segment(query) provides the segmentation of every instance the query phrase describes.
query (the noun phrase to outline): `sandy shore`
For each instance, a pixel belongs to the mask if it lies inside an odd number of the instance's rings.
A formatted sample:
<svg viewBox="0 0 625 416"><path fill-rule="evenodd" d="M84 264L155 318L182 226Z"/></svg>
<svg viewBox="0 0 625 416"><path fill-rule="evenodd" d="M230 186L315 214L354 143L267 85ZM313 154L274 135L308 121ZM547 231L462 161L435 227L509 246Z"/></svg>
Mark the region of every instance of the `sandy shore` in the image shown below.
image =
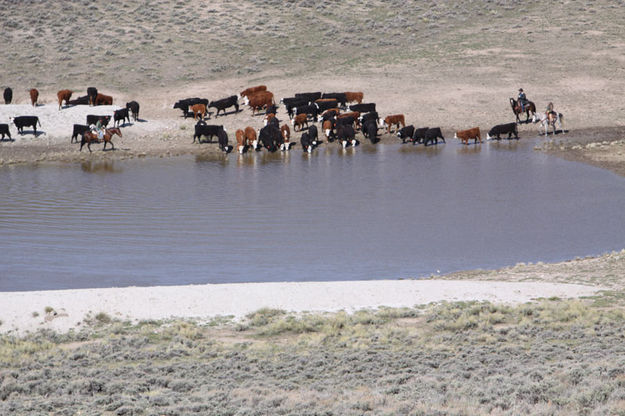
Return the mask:
<svg viewBox="0 0 625 416"><path fill-rule="evenodd" d="M80 327L87 316L104 313L113 318L132 321L177 318L192 318L207 319L217 316L231 316L238 318L262 308L275 308L293 312L332 312L342 310L350 312L363 308L392 307L408 307L442 301L465 301L474 300L511 303L523 303L539 297L551 297L568 298L592 295L602 288L582 285L539 282L506 282L419 280L381 281L259 283L154 287L141 287L0 293L0 318L2 322L0 332L14 332L21 333L43 329L62 331Z"/></svg>

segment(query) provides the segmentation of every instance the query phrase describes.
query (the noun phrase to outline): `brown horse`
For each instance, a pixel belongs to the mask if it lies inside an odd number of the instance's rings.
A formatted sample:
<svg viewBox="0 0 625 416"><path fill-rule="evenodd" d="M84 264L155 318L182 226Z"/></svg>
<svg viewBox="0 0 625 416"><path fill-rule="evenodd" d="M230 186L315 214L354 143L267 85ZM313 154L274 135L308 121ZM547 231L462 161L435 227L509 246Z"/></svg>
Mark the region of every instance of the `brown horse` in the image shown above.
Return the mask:
<svg viewBox="0 0 625 416"><path fill-rule="evenodd" d="M529 123L530 112L532 113L532 117L536 112L536 108L533 102L528 100L525 106L524 110L522 110L521 104L516 100L510 96L510 104L514 113L516 117L516 122L519 123L521 122L519 116L521 114L524 112L526 113L526 118L525 123Z"/></svg>
<svg viewBox="0 0 625 416"><path fill-rule="evenodd" d="M122 137L122 131L118 128L108 128L104 130L103 138L104 144L103 150L105 150L107 143L110 143L113 150L114 150L114 145L111 140L114 135L119 135L117 136ZM86 143L90 152L91 152L90 146L91 142L99 143L101 142L97 134L94 134L90 131L86 131L82 137L81 143L80 150L81 151L85 143Z"/></svg>

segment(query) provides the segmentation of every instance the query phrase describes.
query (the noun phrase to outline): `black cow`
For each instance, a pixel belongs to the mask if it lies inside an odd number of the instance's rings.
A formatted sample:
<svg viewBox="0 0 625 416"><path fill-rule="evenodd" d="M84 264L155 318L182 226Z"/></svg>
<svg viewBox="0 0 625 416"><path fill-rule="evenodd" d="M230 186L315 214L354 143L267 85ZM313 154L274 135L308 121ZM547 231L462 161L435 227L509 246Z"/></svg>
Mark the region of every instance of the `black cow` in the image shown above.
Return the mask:
<svg viewBox="0 0 625 416"><path fill-rule="evenodd" d="M501 140L500 134L508 134L508 139L511 139L513 133L517 141L519 139L517 127L517 123L511 122L513 123L508 123L494 126L487 134L487 140L498 139L496 140Z"/></svg>
<svg viewBox="0 0 625 416"><path fill-rule="evenodd" d="M225 128L221 125L208 125L203 122L198 122L195 126L195 132L193 138L193 144L197 138L198 143L201 143L201 135L205 136L208 140L210 142L214 136L219 137L219 132L224 131L225 133Z"/></svg>
<svg viewBox="0 0 625 416"><path fill-rule="evenodd" d="M89 105L94 106L96 101L96 98L98 94L98 92L97 88L93 87L88 87L87 89L88 103Z"/></svg>
<svg viewBox="0 0 625 416"><path fill-rule="evenodd" d="M347 100L346 95L345 93L324 93L321 98L332 98L336 99L341 106L341 107L345 107L346 105Z"/></svg>
<svg viewBox="0 0 625 416"><path fill-rule="evenodd" d="M422 143L425 139L426 132L429 130L429 127L422 127L424 128L419 128L415 129L412 138L413 145L418 143Z"/></svg>
<svg viewBox="0 0 625 416"><path fill-rule="evenodd" d="M307 92L305 93L297 93L296 92L295 97L300 98L304 98L309 102L313 102L323 97L321 92Z"/></svg>
<svg viewBox="0 0 625 416"><path fill-rule="evenodd" d="M397 136L402 140L402 144L407 142L405 141L407 140L411 140L413 139L414 131L415 129L413 125L409 125L402 128L397 132Z"/></svg>
<svg viewBox="0 0 625 416"><path fill-rule="evenodd" d="M293 118L293 109L300 106L304 106L309 104L308 100L304 98L296 98L292 99L284 99L284 104L287 112L290 118Z"/></svg>
<svg viewBox="0 0 625 416"><path fill-rule="evenodd" d="M131 113L133 117L135 122L136 122L139 116L139 111L140 107L139 103L135 101L131 101L131 102L126 103L126 107Z"/></svg>
<svg viewBox="0 0 625 416"><path fill-rule="evenodd" d="M6 105L11 104L13 95L12 89L10 87L6 87L8 88L5 88L3 95L5 103Z"/></svg>
<svg viewBox="0 0 625 416"><path fill-rule="evenodd" d="M378 126L376 120L367 120L362 126L362 132L364 137L369 139L372 143L376 143L379 141L378 134Z"/></svg>
<svg viewBox="0 0 625 416"><path fill-rule="evenodd" d="M338 107L338 101L333 99L331 101L327 101L315 102L314 104L318 109L318 113L321 113L329 109Z"/></svg>
<svg viewBox="0 0 625 416"><path fill-rule="evenodd" d="M315 125L311 125L308 129L308 134L312 143L315 146L319 143L318 138L318 130L316 126Z"/></svg>
<svg viewBox="0 0 625 416"><path fill-rule="evenodd" d="M33 127L34 134L37 135L36 127L38 123L41 127L41 124L37 116L18 116L11 119L17 128L19 134L23 134L23 128L29 126Z"/></svg>
<svg viewBox="0 0 625 416"><path fill-rule="evenodd" d="M306 153L311 153L315 145L309 134L310 133L305 132L300 136L300 141L303 151L308 152Z"/></svg>
<svg viewBox="0 0 625 416"><path fill-rule="evenodd" d="M73 131L70 142L71 143L75 142L78 143L77 137L80 135L83 139L84 137L84 133L89 131L90 129L88 125L74 124L73 127Z"/></svg>
<svg viewBox="0 0 625 416"><path fill-rule="evenodd" d="M269 114L277 114L277 109L278 107L274 104L275 105L268 106L265 113L266 115Z"/></svg>
<svg viewBox="0 0 625 416"><path fill-rule="evenodd" d="M189 106L197 104L203 104L208 107L209 103L209 99L203 99L196 97L190 98L180 100L175 103L173 107L174 109L178 108L182 110L185 120L189 115Z"/></svg>
<svg viewBox="0 0 625 416"><path fill-rule="evenodd" d="M354 147L357 143L355 139L355 133L354 128L350 125L337 125L336 130L336 137L342 144L343 148L347 147L347 145L351 143Z"/></svg>
<svg viewBox="0 0 625 416"><path fill-rule="evenodd" d="M283 141L284 140L279 129L273 125L269 124L260 130L258 139L260 144L266 148L269 152L275 152Z"/></svg>
<svg viewBox="0 0 625 416"><path fill-rule="evenodd" d="M125 124L125 120L127 120L129 124L130 122L130 118L128 108L123 108L114 111L114 117L113 115L114 121L114 127L118 127L120 121L123 121L123 124Z"/></svg>
<svg viewBox="0 0 625 416"><path fill-rule="evenodd" d="M226 113L226 108L234 106L235 108L235 112L239 111L238 97L235 95L215 101L211 101L208 105L208 107L213 107L217 109L216 118L222 110L225 116Z"/></svg>
<svg viewBox="0 0 625 416"><path fill-rule="evenodd" d="M353 126L358 120L358 119L355 114L350 114L352 115L347 115L339 117L337 117L336 121L336 125L348 125Z"/></svg>
<svg viewBox="0 0 625 416"><path fill-rule="evenodd" d="M437 128L429 128L425 133L425 137L423 141L424 145L427 146L429 142L430 143L434 144L438 144L438 139L440 137L444 143L446 141L445 140L439 127L435 127Z"/></svg>
<svg viewBox="0 0 625 416"><path fill-rule="evenodd" d="M362 114L359 118L361 126L362 125L363 125L369 121L374 119L379 125L379 116L377 112L368 112L370 113Z"/></svg>
<svg viewBox="0 0 625 416"><path fill-rule="evenodd" d="M111 116L95 115L87 115L86 118L86 123L87 125L96 124L98 120L102 120L101 121L103 127L107 127L109 122L110 122Z"/></svg>
<svg viewBox="0 0 625 416"><path fill-rule="evenodd" d="M226 153L230 153L232 151L233 147L228 144L228 137L227 133L224 129L220 129L217 134L219 147L219 148Z"/></svg>
<svg viewBox="0 0 625 416"><path fill-rule="evenodd" d="M272 125L277 128L279 128L279 125L280 121L276 118L278 117L272 117L267 123L268 125Z"/></svg>
<svg viewBox="0 0 625 416"><path fill-rule="evenodd" d="M330 120L335 121L336 118L340 112L336 110L328 110L330 111L326 111L318 117L318 121L322 123L327 120Z"/></svg>
<svg viewBox="0 0 625 416"><path fill-rule="evenodd" d="M376 112L376 104L374 103L360 103L362 104L358 104L350 105L349 107L350 111L356 111L362 113L367 113Z"/></svg>
<svg viewBox="0 0 625 416"><path fill-rule="evenodd" d="M0 134L2 135L2 139L0 140L4 140L5 139L5 135L7 135L9 139L12 139L9 129L9 125L7 124L0 124Z"/></svg>
<svg viewBox="0 0 625 416"><path fill-rule="evenodd" d="M306 105L295 107L293 109L295 115L304 114L306 114L314 120L316 120L317 119L318 109L314 104L310 104Z"/></svg>
<svg viewBox="0 0 625 416"><path fill-rule="evenodd" d="M67 104L72 106L79 105L88 105L89 103L89 96L87 95L85 96L79 97L73 100L71 100L67 101Z"/></svg>

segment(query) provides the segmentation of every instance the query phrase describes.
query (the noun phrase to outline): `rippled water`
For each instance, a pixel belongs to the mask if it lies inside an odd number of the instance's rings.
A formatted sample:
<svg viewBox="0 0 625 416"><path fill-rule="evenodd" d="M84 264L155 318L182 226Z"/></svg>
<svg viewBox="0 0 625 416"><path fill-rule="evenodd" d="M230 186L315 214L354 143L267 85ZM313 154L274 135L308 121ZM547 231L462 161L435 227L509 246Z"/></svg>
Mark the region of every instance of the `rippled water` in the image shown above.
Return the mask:
<svg viewBox="0 0 625 416"><path fill-rule="evenodd" d="M625 179L606 171L532 152L532 142L490 143L467 147L451 142L438 148L406 145L381 145L351 149L321 149L308 156L301 152L216 155L211 157L97 162L70 165L18 166L0 168L0 291L227 282L376 279L418 277L464 269L493 268L520 262L562 260L625 247Z"/></svg>

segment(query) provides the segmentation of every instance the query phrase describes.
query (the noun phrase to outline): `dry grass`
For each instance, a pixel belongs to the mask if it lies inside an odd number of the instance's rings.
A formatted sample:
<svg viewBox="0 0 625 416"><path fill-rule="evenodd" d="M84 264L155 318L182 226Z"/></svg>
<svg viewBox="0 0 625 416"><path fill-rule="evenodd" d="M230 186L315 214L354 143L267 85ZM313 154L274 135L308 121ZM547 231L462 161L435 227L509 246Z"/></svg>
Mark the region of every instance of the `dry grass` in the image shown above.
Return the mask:
<svg viewBox="0 0 625 416"><path fill-rule="evenodd" d="M598 307L583 301L544 300L533 304L506 306L478 302L446 303L416 309L361 311L354 314L292 315L277 310L261 310L237 324L231 322L218 326L182 321L129 323L114 321L64 335L42 332L22 338L0 336L0 413L35 414L61 410L68 414L95 412L102 414L316 414L440 414L459 415L482 414L621 414L625 397L625 362L622 357L623 312L619 309Z"/></svg>

